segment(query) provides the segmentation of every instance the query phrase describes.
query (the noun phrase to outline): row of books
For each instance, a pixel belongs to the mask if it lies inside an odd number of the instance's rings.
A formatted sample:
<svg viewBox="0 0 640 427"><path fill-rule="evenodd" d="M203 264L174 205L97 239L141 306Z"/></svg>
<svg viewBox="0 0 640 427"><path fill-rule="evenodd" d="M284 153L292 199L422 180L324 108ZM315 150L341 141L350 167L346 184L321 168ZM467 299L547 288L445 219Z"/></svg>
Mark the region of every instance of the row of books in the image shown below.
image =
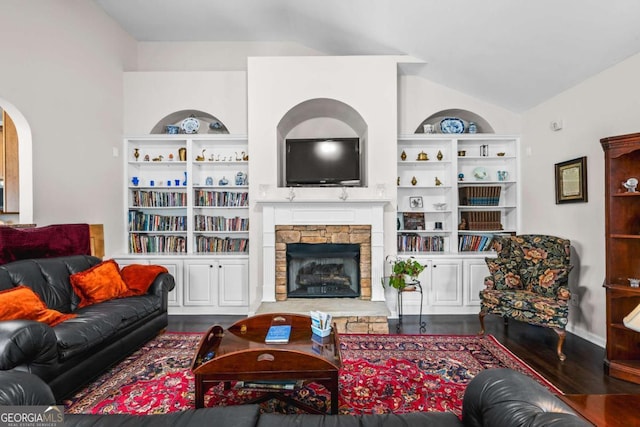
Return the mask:
<svg viewBox="0 0 640 427"><path fill-rule="evenodd" d="M195 206L216 207L244 207L248 206L248 192L213 191L201 190L195 190Z"/></svg>
<svg viewBox="0 0 640 427"><path fill-rule="evenodd" d="M132 193L132 206L141 207L183 207L187 205L187 194L184 192L144 191L140 190L134 190Z"/></svg>
<svg viewBox="0 0 640 427"><path fill-rule="evenodd" d="M248 250L249 243L248 239L242 238L224 238L204 236L196 236L196 242L197 252L204 253L238 252L247 252Z"/></svg>
<svg viewBox="0 0 640 427"><path fill-rule="evenodd" d="M478 252L486 251L490 251L493 245L494 237L493 235L460 235L459 238L459 245L458 250L462 252L465 251L480 251Z"/></svg>
<svg viewBox="0 0 640 427"><path fill-rule="evenodd" d="M247 218L238 217L230 218L222 216L215 216L195 215L195 231L248 231L249 227L249 219Z"/></svg>
<svg viewBox="0 0 640 427"><path fill-rule="evenodd" d="M135 234L130 234L129 245L129 253L186 253L187 242L185 237L180 236L162 235L142 235L133 233Z"/></svg>
<svg viewBox="0 0 640 427"><path fill-rule="evenodd" d="M442 236L420 236L422 235L407 233L409 234L400 234L397 238L397 250L400 252L443 252L445 249L445 238Z"/></svg>
<svg viewBox="0 0 640 427"><path fill-rule="evenodd" d="M139 211L129 211L128 215L129 229L131 231L186 231L187 227L187 216L169 216L149 214Z"/></svg>

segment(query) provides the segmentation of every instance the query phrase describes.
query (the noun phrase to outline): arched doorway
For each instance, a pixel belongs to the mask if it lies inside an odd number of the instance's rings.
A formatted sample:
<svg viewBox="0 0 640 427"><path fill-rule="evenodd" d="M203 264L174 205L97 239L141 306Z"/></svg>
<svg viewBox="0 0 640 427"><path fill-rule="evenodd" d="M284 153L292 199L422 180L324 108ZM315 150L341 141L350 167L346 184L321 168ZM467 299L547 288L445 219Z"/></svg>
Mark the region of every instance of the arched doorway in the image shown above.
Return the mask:
<svg viewBox="0 0 640 427"><path fill-rule="evenodd" d="M32 136L30 127L24 115L10 102L0 97L0 107L11 119L12 124L15 128L18 144L18 157L19 207L17 213L0 213L0 220L6 222L26 224L33 223L33 197L32 152Z"/></svg>

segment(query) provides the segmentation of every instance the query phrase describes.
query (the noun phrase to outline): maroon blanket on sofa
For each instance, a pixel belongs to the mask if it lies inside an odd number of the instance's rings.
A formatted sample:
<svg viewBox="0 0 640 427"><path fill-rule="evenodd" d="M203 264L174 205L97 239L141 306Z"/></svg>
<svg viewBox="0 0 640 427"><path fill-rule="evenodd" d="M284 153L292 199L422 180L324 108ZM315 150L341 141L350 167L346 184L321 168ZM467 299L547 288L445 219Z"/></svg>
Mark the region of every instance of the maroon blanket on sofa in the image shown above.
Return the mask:
<svg viewBox="0 0 640 427"><path fill-rule="evenodd" d="M0 226L0 265L17 260L35 258L48 258L61 256L85 254L89 256L91 252L90 243L90 229L88 224L62 224L31 228L16 228L5 226Z"/></svg>

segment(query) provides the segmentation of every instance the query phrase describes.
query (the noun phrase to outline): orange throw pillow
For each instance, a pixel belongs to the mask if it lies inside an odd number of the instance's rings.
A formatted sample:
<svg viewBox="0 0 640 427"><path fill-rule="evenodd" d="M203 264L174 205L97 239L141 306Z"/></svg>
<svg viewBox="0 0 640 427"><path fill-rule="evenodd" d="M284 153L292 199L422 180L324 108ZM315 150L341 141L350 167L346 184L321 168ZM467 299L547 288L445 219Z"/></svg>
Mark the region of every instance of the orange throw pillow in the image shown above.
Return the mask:
<svg viewBox="0 0 640 427"><path fill-rule="evenodd" d="M70 276L70 281L73 288L80 298L79 308L84 307L105 301L126 296L128 292L128 288L120 276L118 264L113 260L107 260L87 270L74 274Z"/></svg>
<svg viewBox="0 0 640 427"><path fill-rule="evenodd" d="M54 326L68 319L76 317L73 313L67 314L48 308L39 296L30 288L23 285L18 286L7 290L0 291L0 320L11 320L22 319L39 321Z"/></svg>
<svg viewBox="0 0 640 427"><path fill-rule="evenodd" d="M156 265L150 265L132 264L122 268L120 273L124 281L130 292L129 295L142 295L146 293L157 276L162 273L167 273L168 271L164 266Z"/></svg>

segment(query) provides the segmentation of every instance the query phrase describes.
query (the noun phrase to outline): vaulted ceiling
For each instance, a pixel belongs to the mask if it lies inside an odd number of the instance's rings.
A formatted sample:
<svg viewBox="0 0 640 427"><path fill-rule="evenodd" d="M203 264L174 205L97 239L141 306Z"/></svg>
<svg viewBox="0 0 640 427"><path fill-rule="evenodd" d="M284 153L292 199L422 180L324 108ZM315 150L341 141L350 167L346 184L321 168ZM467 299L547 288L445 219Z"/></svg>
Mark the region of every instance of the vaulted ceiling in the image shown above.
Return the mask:
<svg viewBox="0 0 640 427"><path fill-rule="evenodd" d="M410 55L425 63L401 67L403 73L420 75L430 80L517 112L522 112L633 55L640 52L640 1L632 0L309 0L94 0L137 41L248 41L294 42L328 55Z"/></svg>

